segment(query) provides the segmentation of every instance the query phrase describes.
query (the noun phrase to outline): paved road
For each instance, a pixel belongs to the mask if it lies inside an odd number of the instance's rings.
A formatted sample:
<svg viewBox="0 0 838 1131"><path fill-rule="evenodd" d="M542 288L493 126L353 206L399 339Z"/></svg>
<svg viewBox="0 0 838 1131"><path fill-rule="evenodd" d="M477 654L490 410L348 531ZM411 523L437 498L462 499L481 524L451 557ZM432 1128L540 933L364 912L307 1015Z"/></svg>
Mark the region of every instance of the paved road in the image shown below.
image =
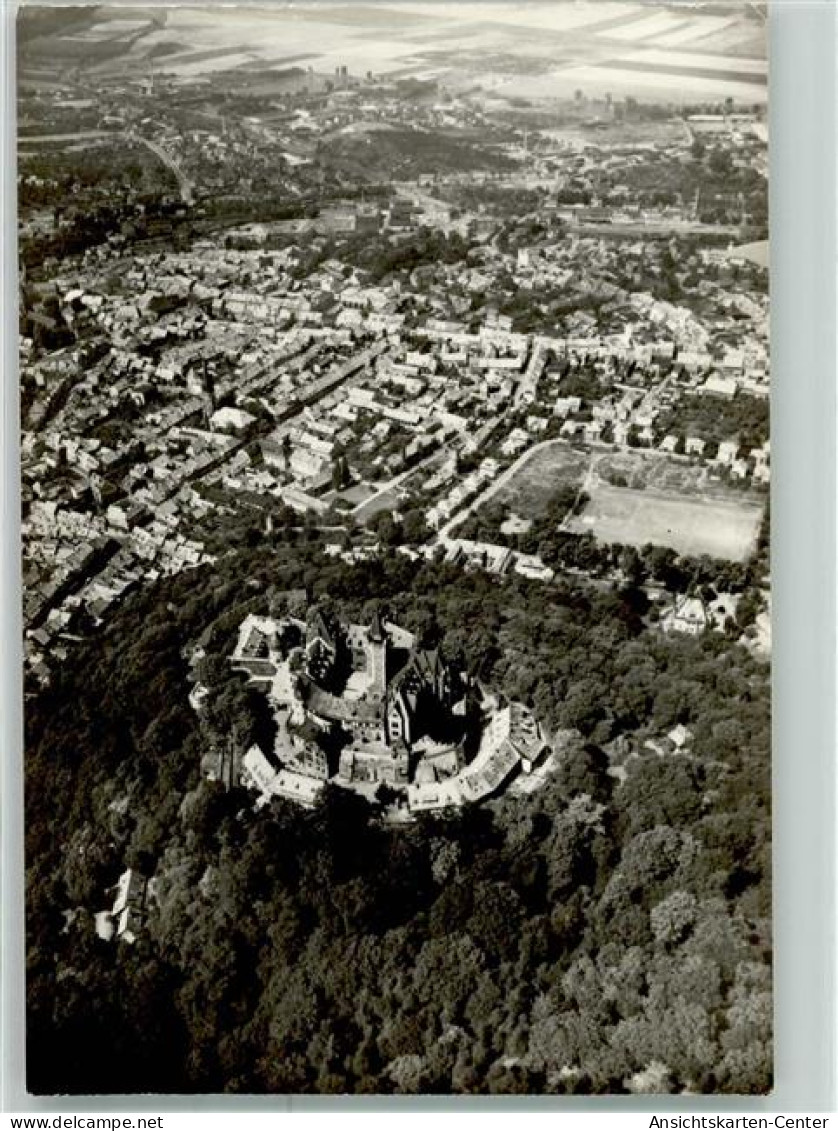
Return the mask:
<svg viewBox="0 0 838 1131"><path fill-rule="evenodd" d="M137 142L144 145L167 166L177 179L184 203L192 203L194 199L194 184L187 176L181 166L157 143L138 134L128 131L106 130L87 130L70 133L21 136L17 140L22 144L30 144L79 141L122 137L128 141Z"/></svg>
<svg viewBox="0 0 838 1131"><path fill-rule="evenodd" d="M114 131L94 130L85 130L70 133L18 135L18 144L26 144L79 141L106 138L115 136Z"/></svg>
<svg viewBox="0 0 838 1131"><path fill-rule="evenodd" d="M374 494L355 506L351 513L358 521L366 521L363 512L383 496L390 492L395 493L405 480L427 465L445 455L447 449L441 448L434 451L404 472L400 473L376 489ZM373 508L373 513L379 508Z"/></svg>
<svg viewBox="0 0 838 1131"><path fill-rule="evenodd" d="M513 402L515 408L520 407L527 393L535 394L537 385L544 368L547 350L553 344L551 339L539 336L533 338L531 356L521 380L516 390Z"/></svg>
<svg viewBox="0 0 838 1131"><path fill-rule="evenodd" d="M164 163L178 180L183 203L190 204L194 202L194 184L187 176L179 164L157 143L138 134L127 132L123 135L127 139L144 145Z"/></svg>
<svg viewBox="0 0 838 1131"><path fill-rule="evenodd" d="M451 538L451 531L474 511L488 501L505 486L520 469L538 452L554 445L568 447L567 440L555 438L538 442L527 450L493 481L470 503L455 515L438 531L435 542L445 545L457 540Z"/></svg>

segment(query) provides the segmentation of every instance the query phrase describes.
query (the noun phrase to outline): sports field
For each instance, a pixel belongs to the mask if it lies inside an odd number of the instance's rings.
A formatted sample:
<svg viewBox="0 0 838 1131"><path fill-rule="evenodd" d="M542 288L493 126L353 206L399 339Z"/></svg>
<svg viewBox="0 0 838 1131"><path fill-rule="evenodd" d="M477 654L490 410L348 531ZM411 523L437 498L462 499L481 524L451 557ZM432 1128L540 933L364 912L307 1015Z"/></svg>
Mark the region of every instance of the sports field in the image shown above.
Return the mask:
<svg viewBox="0 0 838 1131"><path fill-rule="evenodd" d="M599 541L641 546L649 543L670 547L681 554L696 555L706 554L718 558L740 561L745 559L754 547L762 516L762 505L736 500L703 500L670 495L657 491L617 487L601 482L591 488L591 497L582 514L572 519L567 528L575 533L592 532Z"/></svg>

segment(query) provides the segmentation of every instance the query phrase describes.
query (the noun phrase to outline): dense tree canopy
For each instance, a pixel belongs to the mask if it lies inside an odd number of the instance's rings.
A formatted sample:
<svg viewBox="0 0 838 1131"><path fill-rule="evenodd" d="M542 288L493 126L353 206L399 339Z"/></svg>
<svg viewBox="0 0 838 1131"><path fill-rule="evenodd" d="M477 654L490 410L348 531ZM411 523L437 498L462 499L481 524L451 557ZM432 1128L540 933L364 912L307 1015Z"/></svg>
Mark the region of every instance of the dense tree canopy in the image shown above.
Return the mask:
<svg viewBox="0 0 838 1131"><path fill-rule="evenodd" d="M29 1086L37 1092L490 1092L761 1091L771 1082L768 687L766 666L724 637L672 638L645 627L622 597L578 582L543 586L419 561L396 552L356 567L326 559L304 545L240 550L211 567L160 581L131 595L100 635L80 645L49 688L31 696L27 716L28 1010ZM311 812L277 800L257 811L249 794L202 779L200 758L215 741L247 742L268 723L224 660L246 611L269 611L298 585L354 615L378 600L402 624L434 639L497 690L531 704L548 729L568 731L558 763L541 788L397 828L380 821L376 808L334 787ZM100 941L91 916L113 900L108 890L127 863L156 878L147 922L133 946ZM685 752L665 755L643 745L680 721L693 733ZM202 719L188 703L190 660L198 642L205 652L196 672L211 690Z"/></svg>

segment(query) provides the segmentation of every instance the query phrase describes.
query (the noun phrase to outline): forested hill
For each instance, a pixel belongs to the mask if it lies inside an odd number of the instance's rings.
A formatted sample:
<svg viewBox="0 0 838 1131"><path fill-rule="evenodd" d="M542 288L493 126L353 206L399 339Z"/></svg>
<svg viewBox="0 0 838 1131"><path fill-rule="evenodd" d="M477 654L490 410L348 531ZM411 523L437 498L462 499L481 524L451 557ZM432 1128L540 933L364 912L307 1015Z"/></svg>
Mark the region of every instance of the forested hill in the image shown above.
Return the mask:
<svg viewBox="0 0 838 1131"><path fill-rule="evenodd" d="M29 1087L36 1092L486 1092L765 1091L771 1080L768 667L720 634L677 639L643 626L636 594L601 594L576 581L565 589L411 561L398 554L356 567L324 560L316 548L277 545L240 551L214 566L155 583L129 597L105 630L79 646L49 689L32 693L27 705L28 1029ZM202 781L199 764L212 726L244 743L263 724L240 684L222 687L204 724L188 704L188 650L201 639L210 665L223 654L245 611L269 611L274 593L301 585L352 614L381 599L395 620L463 660L489 684L531 704L546 725L580 732L542 790L394 829L358 798L331 788L313 812L277 801L254 813L251 796ZM106 943L94 934L92 914L113 902L108 890L128 864L155 876L159 901L134 945ZM693 735L682 753L656 753L647 746L681 721Z"/></svg>

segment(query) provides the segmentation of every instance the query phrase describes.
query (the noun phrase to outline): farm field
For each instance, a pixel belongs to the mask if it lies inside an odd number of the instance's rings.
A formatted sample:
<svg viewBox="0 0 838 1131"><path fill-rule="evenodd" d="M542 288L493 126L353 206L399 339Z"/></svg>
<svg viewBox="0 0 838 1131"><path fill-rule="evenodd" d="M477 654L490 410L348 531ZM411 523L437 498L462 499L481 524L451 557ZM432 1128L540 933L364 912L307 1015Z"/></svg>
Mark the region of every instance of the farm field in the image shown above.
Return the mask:
<svg viewBox="0 0 838 1131"><path fill-rule="evenodd" d="M735 500L689 498L655 490L641 490L613 486L600 482L590 488L590 500L583 512L568 523L567 529L575 533L593 533L597 540L639 546L649 543L669 547L682 554L703 555L737 561L743 561L753 549L758 533L762 516L762 505Z"/></svg>
<svg viewBox="0 0 838 1131"><path fill-rule="evenodd" d="M492 99L573 97L576 88L597 97L618 87L626 94L677 102L734 97L749 103L766 101L765 24L749 8L717 15L695 7L650 13L645 3L506 3L472 3L439 11L438 4L289 4L276 11L252 6L245 16L234 7L157 6L113 12L103 5L72 9L56 31L55 21L31 20L22 45L20 73L26 80L36 67L56 74L70 62L98 80L122 82L128 76L146 76L152 59L159 73L187 83L239 68L263 71L287 68L291 60L310 59L315 70L326 75L342 64L354 75L434 76Z"/></svg>

